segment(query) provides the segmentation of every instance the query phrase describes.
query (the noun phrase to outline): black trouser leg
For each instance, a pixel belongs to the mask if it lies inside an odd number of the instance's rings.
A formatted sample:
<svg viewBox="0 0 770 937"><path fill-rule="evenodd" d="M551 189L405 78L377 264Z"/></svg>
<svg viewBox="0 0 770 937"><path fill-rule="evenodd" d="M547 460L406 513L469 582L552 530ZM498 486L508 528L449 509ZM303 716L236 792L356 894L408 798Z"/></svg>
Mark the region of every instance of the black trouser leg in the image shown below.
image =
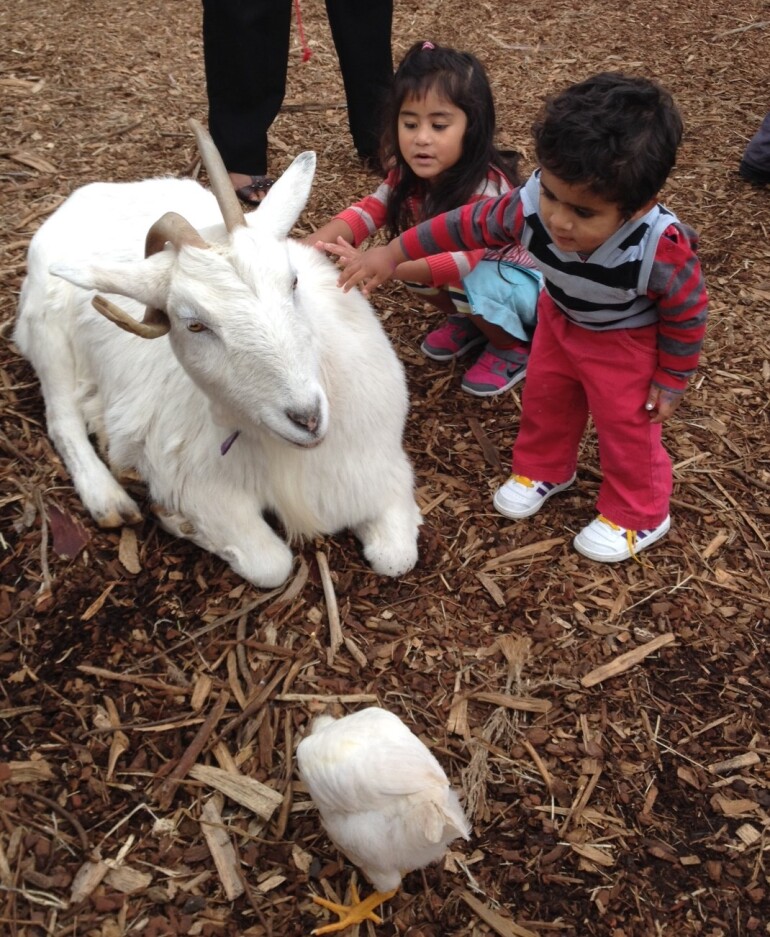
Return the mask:
<svg viewBox="0 0 770 937"><path fill-rule="evenodd" d="M203 48L209 110L209 129L229 171L250 174L264 174L267 170L267 133L281 106L285 94L291 20L291 0L203 0ZM362 0L361 6L368 5L368 0Z"/></svg>
<svg viewBox="0 0 770 937"><path fill-rule="evenodd" d="M343 80L347 102L350 131L357 151L363 155L375 155L379 149L381 104L393 77L391 38L393 0L326 0L327 14Z"/></svg>

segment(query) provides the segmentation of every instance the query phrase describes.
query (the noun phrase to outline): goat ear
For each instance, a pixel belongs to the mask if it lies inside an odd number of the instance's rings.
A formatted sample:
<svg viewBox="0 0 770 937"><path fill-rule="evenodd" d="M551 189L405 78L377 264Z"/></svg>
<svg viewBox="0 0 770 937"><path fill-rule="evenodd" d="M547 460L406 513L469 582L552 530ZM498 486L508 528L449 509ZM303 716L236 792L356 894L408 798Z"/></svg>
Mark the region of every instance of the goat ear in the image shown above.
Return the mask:
<svg viewBox="0 0 770 937"><path fill-rule="evenodd" d="M316 167L316 154L312 151L306 151L299 154L270 189L257 210L246 214L247 226L268 232L278 239L286 238L306 205L311 189Z"/></svg>
<svg viewBox="0 0 770 937"><path fill-rule="evenodd" d="M176 257L176 250L165 250L139 261L109 266L99 266L88 263L54 263L48 268L51 274L62 278L84 289L117 294L133 299L147 306L157 309L164 309L167 305L171 269Z"/></svg>

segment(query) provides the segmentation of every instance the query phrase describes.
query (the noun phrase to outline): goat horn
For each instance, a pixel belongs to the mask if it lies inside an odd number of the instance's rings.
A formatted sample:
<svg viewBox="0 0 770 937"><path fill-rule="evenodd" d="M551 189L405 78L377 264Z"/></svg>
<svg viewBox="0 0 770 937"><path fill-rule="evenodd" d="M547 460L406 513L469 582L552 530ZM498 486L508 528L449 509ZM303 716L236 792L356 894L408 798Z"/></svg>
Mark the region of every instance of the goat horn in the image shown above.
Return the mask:
<svg viewBox="0 0 770 937"><path fill-rule="evenodd" d="M234 190L224 163L210 135L197 120L191 118L188 122L195 134L198 148L203 163L207 171L211 187L222 213L226 228L231 233L237 228L246 225L245 216Z"/></svg>
<svg viewBox="0 0 770 937"><path fill-rule="evenodd" d="M207 249L209 246L194 227L182 216L174 212L167 212L150 227L145 240L145 258L163 250L166 242L170 242L176 249L186 245ZM147 305L142 322L138 321L115 305L101 296L96 296L92 303L100 313L123 329L145 338L157 338L168 333L170 325L167 315L163 310Z"/></svg>
<svg viewBox="0 0 770 937"><path fill-rule="evenodd" d="M186 245L207 249L209 246L194 227L182 216L174 212L167 212L150 227L145 240L145 258L164 249L165 242L171 242L177 249Z"/></svg>
<svg viewBox="0 0 770 937"><path fill-rule="evenodd" d="M145 240L145 258L163 250L168 241L177 249L187 245L207 249L209 246L194 227L182 216L175 212L167 212L150 227ZM170 331L170 324L165 311L150 306L146 307L143 320L139 321L105 298L98 295L92 299L92 304L97 311L124 330L148 339L161 337Z"/></svg>
<svg viewBox="0 0 770 937"><path fill-rule="evenodd" d="M170 322L163 311L147 307L143 321L139 321L101 295L96 295L92 300L92 305L97 311L124 330L145 338L151 339L160 337L168 333L170 329Z"/></svg>

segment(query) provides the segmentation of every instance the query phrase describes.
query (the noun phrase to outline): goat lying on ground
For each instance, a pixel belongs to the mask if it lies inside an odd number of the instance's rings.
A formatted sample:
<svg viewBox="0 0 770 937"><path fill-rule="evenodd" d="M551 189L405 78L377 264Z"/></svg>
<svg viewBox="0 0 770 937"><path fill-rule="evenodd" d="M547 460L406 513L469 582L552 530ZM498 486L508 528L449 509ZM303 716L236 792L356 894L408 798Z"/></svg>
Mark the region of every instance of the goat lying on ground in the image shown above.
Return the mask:
<svg viewBox="0 0 770 937"><path fill-rule="evenodd" d="M401 443L408 403L403 369L369 303L357 292L344 293L336 286L337 270L322 253L286 238L308 199L315 168L314 153L300 154L255 211L244 217L214 143L200 126L192 122L215 195L192 180L154 179L132 183L90 184L76 191L42 226L31 241L14 339L38 374L45 400L48 431L84 504L100 527L139 522L140 510L116 478L132 469L145 481L162 526L223 558L243 577L261 588L279 586L290 573L293 554L262 516L273 512L291 539L351 528L361 541L366 558L377 573L398 577L416 564L419 512L414 499L412 470ZM125 311L93 290L129 298ZM95 434L113 472L100 459L88 438Z"/></svg>

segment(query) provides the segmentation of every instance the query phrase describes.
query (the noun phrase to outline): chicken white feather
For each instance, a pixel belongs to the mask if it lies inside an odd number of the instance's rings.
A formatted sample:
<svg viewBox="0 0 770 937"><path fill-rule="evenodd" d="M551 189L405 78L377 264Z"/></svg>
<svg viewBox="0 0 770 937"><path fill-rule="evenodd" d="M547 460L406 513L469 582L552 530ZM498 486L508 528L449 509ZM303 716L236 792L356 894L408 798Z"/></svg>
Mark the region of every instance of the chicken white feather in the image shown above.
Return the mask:
<svg viewBox="0 0 770 937"><path fill-rule="evenodd" d="M381 896L379 903L398 889L403 875L442 858L450 842L458 837L469 838L470 825L439 761L395 714L374 706L338 719L323 715L314 721L310 734L303 739L297 749L298 771L319 811L324 828L332 841L365 875Z"/></svg>

